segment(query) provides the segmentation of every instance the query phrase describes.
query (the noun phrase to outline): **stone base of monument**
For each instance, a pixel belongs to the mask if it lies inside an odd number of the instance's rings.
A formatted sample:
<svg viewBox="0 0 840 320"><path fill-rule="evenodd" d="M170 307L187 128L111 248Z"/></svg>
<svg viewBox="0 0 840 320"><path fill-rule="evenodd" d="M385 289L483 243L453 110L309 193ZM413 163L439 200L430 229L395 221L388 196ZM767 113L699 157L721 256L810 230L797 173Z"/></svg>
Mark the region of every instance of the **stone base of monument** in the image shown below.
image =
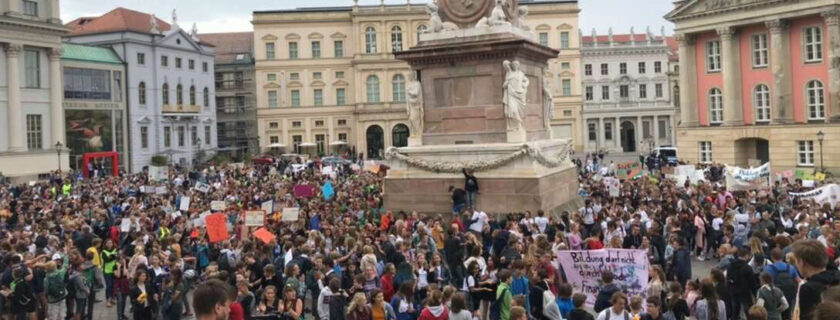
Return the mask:
<svg viewBox="0 0 840 320"><path fill-rule="evenodd" d="M386 154L389 171L384 183L384 194L385 208L391 210L416 211L429 214L452 212L451 196L448 191L449 185L463 189L465 180L460 168L470 165L485 165L493 168L476 170L475 175L479 182L480 191L476 206L478 210L496 214L543 210L552 214L559 209L572 208L579 204L577 173L568 156L570 140L543 140L526 144L499 143L495 144L448 145L435 145L415 147L391 148Z"/></svg>

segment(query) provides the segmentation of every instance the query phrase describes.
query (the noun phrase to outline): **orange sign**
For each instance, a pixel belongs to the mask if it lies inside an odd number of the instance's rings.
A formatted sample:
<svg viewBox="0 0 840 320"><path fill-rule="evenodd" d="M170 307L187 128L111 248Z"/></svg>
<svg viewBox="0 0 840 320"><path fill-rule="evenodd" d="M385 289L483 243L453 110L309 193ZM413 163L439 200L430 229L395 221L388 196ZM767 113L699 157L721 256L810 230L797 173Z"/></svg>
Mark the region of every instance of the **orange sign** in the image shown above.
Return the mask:
<svg viewBox="0 0 840 320"><path fill-rule="evenodd" d="M206 223L206 228L208 235L210 243L215 243L223 241L228 239L229 237L226 224L226 218L224 214L218 213L216 214L212 214L208 216L205 221Z"/></svg>

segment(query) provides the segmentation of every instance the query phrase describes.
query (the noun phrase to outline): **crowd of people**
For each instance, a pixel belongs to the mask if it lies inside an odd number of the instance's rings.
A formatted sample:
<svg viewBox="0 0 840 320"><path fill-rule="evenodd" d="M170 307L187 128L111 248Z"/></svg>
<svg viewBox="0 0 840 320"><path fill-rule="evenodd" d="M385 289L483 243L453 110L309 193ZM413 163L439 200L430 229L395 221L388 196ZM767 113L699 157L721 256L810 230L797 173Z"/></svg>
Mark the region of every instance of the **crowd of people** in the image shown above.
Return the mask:
<svg viewBox="0 0 840 320"><path fill-rule="evenodd" d="M770 189L734 193L726 191L720 166L710 166L705 181L677 185L654 168L641 178L621 181L619 194L611 196L603 178L615 175L615 169L595 154L578 160L580 191L585 203L579 210L562 212L524 212L498 216L481 211L480 178L464 170L465 184L450 187L455 213L425 214L383 209L382 174L371 173L348 161L333 163L330 171L319 161L281 161L267 165L207 167L199 171L174 170L166 181L151 181L147 173L82 179L56 174L48 181L0 185L0 311L4 319L93 319L96 304L104 304L108 319L202 319L441 320L505 319L634 320L836 319L840 311L840 273L838 269L840 224L832 207L792 197L788 193L807 190L800 181L777 181ZM630 295L613 272L603 270L594 306L587 305L587 295L568 280L556 257L564 250L593 250L605 248L646 250L651 268L644 296ZM243 211L260 209L270 199L276 208L299 208L299 220L284 221L281 214L268 213L263 226L276 237L266 242L253 236L255 227L246 226ZM230 238L212 243L199 217L209 211L226 215ZM708 275L692 273L692 260L712 260L717 264ZM315 194L296 197L295 187L306 186ZM326 195L320 190L329 182L335 194ZM210 205L224 200L224 209ZM198 191L197 184L210 186Z"/></svg>

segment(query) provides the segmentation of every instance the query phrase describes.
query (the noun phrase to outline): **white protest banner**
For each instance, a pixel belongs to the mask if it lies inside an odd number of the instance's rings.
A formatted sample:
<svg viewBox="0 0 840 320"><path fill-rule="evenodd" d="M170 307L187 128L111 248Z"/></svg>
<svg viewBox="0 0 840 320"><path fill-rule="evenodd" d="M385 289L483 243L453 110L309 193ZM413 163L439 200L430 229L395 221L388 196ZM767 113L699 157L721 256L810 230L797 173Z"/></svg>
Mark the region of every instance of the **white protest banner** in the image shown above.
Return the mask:
<svg viewBox="0 0 840 320"><path fill-rule="evenodd" d="M768 162L761 166L747 169L731 166L726 166L725 170L726 186L726 191L739 191L754 190L769 189L771 185L770 163Z"/></svg>
<svg viewBox="0 0 840 320"><path fill-rule="evenodd" d="M300 210L301 209L297 208L285 207L287 208L283 208L283 212L282 221L297 221L299 216L299 212Z"/></svg>
<svg viewBox="0 0 840 320"><path fill-rule="evenodd" d="M797 193L792 192L788 195L799 198L803 200L812 200L821 205L822 205L828 202L833 210L839 201L840 203L840 185L834 184L830 184L807 192Z"/></svg>
<svg viewBox="0 0 840 320"><path fill-rule="evenodd" d="M294 173L296 173L302 171L306 168L306 165L302 164L292 164L292 169Z"/></svg>
<svg viewBox="0 0 840 320"><path fill-rule="evenodd" d="M605 177L604 180L604 184L607 186L609 194L612 197L618 197L620 192L620 181L617 179L613 177Z"/></svg>
<svg viewBox="0 0 840 320"><path fill-rule="evenodd" d="M197 182L195 186L194 187L195 190L205 193L209 192L211 187L210 185L202 182Z"/></svg>
<svg viewBox="0 0 840 320"><path fill-rule="evenodd" d="M160 195L166 194L168 191L168 190L167 186L159 186L155 188L155 194Z"/></svg>
<svg viewBox="0 0 840 320"><path fill-rule="evenodd" d="M264 225L266 211L260 210L256 210L252 211L245 211L245 226L260 226Z"/></svg>
<svg viewBox="0 0 840 320"><path fill-rule="evenodd" d="M676 167L675 166L674 175L680 175L689 177L693 176L696 169L694 165L680 165Z"/></svg>
<svg viewBox="0 0 840 320"><path fill-rule="evenodd" d="M558 260L565 273L568 283L572 285L574 292L581 292L587 296L586 305L593 306L601 286L600 282L602 271L609 270L615 275L614 282L629 296L639 295L645 298L650 267L647 255L645 250L618 249L603 249L599 250L588 250L558 251Z"/></svg>
<svg viewBox="0 0 840 320"><path fill-rule="evenodd" d="M168 176L169 168L166 166L149 166L148 173L150 181L151 180L155 181L168 180Z"/></svg>
<svg viewBox="0 0 840 320"><path fill-rule="evenodd" d="M267 200L269 201L262 202L261 207L262 210L269 214L274 212L274 201L272 200Z"/></svg>
<svg viewBox="0 0 840 320"><path fill-rule="evenodd" d="M226 203L225 201L221 201L215 200L217 201L211 201L210 205L212 211L224 211L226 208Z"/></svg>
<svg viewBox="0 0 840 320"><path fill-rule="evenodd" d="M179 210L184 211L188 211L190 206L190 197L186 196L182 196L180 199L180 201Z"/></svg>
<svg viewBox="0 0 840 320"><path fill-rule="evenodd" d="M155 191L155 187L153 186L141 186L141 193L147 194L154 193Z"/></svg>

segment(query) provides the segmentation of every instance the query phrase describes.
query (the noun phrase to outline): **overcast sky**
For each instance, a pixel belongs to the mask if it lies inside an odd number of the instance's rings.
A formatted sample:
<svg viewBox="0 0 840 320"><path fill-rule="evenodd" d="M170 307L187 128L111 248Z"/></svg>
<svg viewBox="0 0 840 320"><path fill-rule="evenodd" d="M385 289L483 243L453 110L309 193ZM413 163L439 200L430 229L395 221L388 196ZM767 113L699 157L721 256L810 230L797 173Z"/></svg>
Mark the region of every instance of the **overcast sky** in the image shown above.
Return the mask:
<svg viewBox="0 0 840 320"><path fill-rule="evenodd" d="M312 7L329 6L352 6L352 0L202 0L61 0L61 17L65 23L81 16L98 16L119 6L143 12L156 14L161 19L171 22L171 9L177 9L179 25L188 30L193 23L197 23L199 33L218 32L249 31L253 29L250 23L252 11L262 10L289 9L302 6ZM613 27L615 33L627 33L632 25L638 33L644 31L648 25L658 35L660 27L664 25L668 34L672 33L673 25L661 18L672 8L672 0L578 0L582 11L580 17L580 26L587 35L591 33L591 28L596 28L599 34L605 34L609 27ZM378 4L380 0L360 0L359 4ZM386 3L405 3L405 0L386 0ZM411 0L412 3L424 3L428 0Z"/></svg>

